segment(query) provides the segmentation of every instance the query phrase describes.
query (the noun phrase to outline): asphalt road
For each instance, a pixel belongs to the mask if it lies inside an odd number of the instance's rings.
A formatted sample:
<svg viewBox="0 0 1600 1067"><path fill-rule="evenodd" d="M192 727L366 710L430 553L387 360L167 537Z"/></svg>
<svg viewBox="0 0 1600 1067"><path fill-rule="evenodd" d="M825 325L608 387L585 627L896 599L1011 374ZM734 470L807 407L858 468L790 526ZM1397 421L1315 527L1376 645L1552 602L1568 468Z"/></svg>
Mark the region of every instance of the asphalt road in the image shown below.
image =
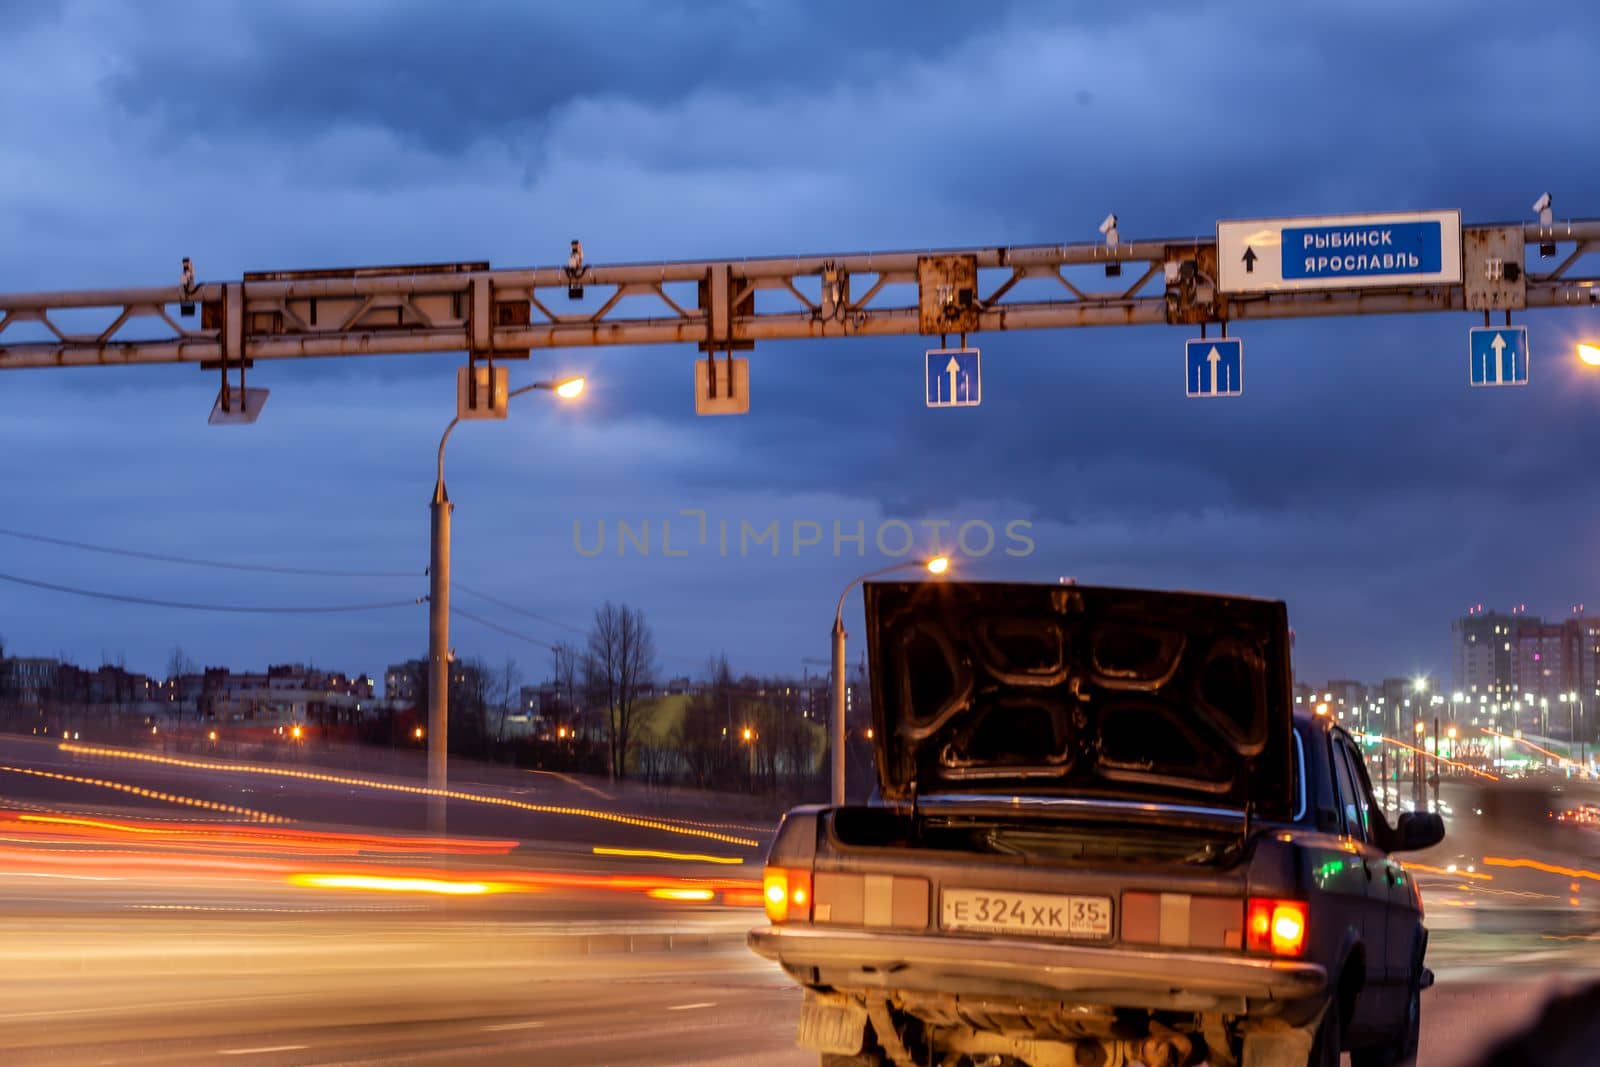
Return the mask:
<svg viewBox="0 0 1600 1067"><path fill-rule="evenodd" d="M414 838L420 800L363 774L355 783L69 753L50 743L1 742L0 803L0 1065L595 1064L812 1064L815 1058L792 1047L799 993L781 973L743 948L744 931L763 921L752 892L766 827L695 819L606 820L622 807L582 783L546 776L480 782L452 811L451 842ZM1480 866L1501 841L1461 816L1450 853L1418 857L1434 935L1429 957L1440 983L1426 995L1423 1067L1466 1065L1493 1035L1532 1016L1552 988L1597 968L1589 878ZM294 821L263 823L204 805L227 805Z"/></svg>
<svg viewBox="0 0 1600 1067"><path fill-rule="evenodd" d="M183 916L31 916L0 929L0 1061L10 1065L286 1065L469 1064L671 1065L812 1064L816 1059L792 1047L799 994L780 973L736 944L747 918L696 909L671 922L682 938L673 950L659 937L625 953L617 943L582 948L557 924L536 920L494 923L472 913L376 911L251 917L220 911ZM1562 963L1555 956L1525 956L1497 975L1444 979L1427 997L1422 1065L1459 1065L1495 1033L1533 1015ZM637 919L611 927L650 925Z"/></svg>

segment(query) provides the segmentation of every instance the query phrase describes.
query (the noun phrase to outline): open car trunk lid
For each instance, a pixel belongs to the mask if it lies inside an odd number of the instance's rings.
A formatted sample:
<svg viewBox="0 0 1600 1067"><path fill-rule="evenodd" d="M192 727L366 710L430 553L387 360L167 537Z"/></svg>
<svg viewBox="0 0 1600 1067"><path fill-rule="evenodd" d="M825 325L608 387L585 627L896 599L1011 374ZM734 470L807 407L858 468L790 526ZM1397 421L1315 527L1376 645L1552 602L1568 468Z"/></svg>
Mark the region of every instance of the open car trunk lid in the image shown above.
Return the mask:
<svg viewBox="0 0 1600 1067"><path fill-rule="evenodd" d="M1281 602L1236 597L1078 586L945 582L868 583L864 589L877 767L885 799L962 794L1059 796L1246 809L1268 818L1289 817L1293 784L1291 680L1286 606Z"/></svg>

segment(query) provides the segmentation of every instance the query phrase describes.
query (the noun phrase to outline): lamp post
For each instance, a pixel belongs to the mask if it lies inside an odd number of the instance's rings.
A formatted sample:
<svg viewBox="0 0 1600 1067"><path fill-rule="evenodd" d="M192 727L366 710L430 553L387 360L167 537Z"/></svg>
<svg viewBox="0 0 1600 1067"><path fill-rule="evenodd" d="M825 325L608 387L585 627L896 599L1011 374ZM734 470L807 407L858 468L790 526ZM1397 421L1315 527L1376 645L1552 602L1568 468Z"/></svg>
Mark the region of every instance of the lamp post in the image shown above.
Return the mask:
<svg viewBox="0 0 1600 1067"><path fill-rule="evenodd" d="M438 449L436 485L430 502L429 671L429 716L426 730L430 828L437 833L444 833L446 800L442 793L448 786L447 767L449 677L449 617L451 518L453 507L448 498L444 475L445 448L452 432L460 421L459 416L451 420L441 437ZM574 399L584 391L584 378L572 378L561 381L539 381L512 391L507 396L507 400L535 390L554 392L561 399Z"/></svg>
<svg viewBox="0 0 1600 1067"><path fill-rule="evenodd" d="M843 602L853 588L868 579L898 570L910 568L922 568L934 575L943 575L948 571L951 561L947 556L937 556L933 558L903 561L858 576L847 583L838 600L832 634L833 655L832 659L833 683L831 725L832 755L830 799L833 806L842 806L845 802L845 748L846 740L845 717L846 692L845 673L846 651L846 633L842 621Z"/></svg>
<svg viewBox="0 0 1600 1067"><path fill-rule="evenodd" d="M1419 750L1425 732L1423 696L1428 690L1428 679L1424 676L1418 676L1413 681L1413 708L1414 730L1419 743ZM1425 772L1423 756L1419 751L1413 760L1413 791L1415 807L1418 811L1426 811L1425 788L1424 780Z"/></svg>

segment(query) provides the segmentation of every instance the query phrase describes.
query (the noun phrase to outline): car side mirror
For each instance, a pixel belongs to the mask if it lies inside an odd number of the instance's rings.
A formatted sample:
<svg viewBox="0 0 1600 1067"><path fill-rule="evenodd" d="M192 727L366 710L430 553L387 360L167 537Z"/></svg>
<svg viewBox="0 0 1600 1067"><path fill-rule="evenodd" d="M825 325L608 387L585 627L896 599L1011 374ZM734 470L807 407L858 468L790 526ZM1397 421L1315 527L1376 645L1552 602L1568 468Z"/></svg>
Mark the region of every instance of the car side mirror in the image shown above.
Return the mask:
<svg viewBox="0 0 1600 1067"><path fill-rule="evenodd" d="M1435 813L1419 812L1409 812L1401 815L1396 829L1394 846L1389 851L1415 851L1428 848L1441 842L1445 836L1445 827L1441 816Z"/></svg>

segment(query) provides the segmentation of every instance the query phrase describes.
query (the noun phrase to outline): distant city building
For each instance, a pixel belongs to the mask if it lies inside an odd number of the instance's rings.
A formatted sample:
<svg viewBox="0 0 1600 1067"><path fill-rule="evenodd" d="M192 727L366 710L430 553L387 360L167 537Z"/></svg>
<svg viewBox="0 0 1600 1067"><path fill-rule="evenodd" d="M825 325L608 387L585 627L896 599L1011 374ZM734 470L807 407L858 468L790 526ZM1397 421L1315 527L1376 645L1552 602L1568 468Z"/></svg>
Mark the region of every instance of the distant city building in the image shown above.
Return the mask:
<svg viewBox="0 0 1600 1067"><path fill-rule="evenodd" d="M402 663L391 664L385 672L384 696L388 700L403 705L418 705L425 701L429 671L427 660L413 659Z"/></svg>
<svg viewBox="0 0 1600 1067"><path fill-rule="evenodd" d="M1454 667L1452 699L1458 694L1476 715L1503 728L1565 735L1576 726L1564 705L1579 702L1587 709L1600 703L1600 620L1586 616L1583 605L1574 605L1572 616L1558 622L1527 615L1520 606L1509 614L1475 608L1452 622Z"/></svg>

